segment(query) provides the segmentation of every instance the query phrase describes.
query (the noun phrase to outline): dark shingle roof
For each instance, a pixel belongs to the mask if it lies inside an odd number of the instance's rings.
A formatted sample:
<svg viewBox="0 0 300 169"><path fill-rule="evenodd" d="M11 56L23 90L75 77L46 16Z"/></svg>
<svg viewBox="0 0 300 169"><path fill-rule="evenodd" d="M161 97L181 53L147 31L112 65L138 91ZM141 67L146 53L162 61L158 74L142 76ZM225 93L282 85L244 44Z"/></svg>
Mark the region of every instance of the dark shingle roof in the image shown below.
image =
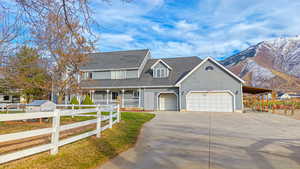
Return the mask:
<svg viewBox="0 0 300 169"><path fill-rule="evenodd" d="M162 60L168 64L172 69L168 78L153 78L151 70L151 66L159 59L149 59L147 62L139 79L135 78L136 79L129 79L109 80L110 79L104 80L92 80L82 81L81 84L82 87L118 87L139 86L172 86L174 85L197 65L202 61L200 58L196 57L180 57L178 58L162 58Z"/></svg>
<svg viewBox="0 0 300 169"><path fill-rule="evenodd" d="M83 66L80 68L83 70L96 70L94 69L101 70L108 70L123 69L138 68L141 64L147 54L149 50L148 49L144 49L142 50L136 50L122 51L108 52L94 53L90 54L90 58L88 62Z"/></svg>

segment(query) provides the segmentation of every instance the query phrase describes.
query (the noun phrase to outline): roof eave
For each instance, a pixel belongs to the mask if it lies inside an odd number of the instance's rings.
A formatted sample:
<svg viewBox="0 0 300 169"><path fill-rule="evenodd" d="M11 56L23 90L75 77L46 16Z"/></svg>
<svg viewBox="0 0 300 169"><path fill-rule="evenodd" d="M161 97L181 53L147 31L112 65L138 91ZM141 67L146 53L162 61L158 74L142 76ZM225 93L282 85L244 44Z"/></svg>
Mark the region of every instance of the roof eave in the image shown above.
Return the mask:
<svg viewBox="0 0 300 169"><path fill-rule="evenodd" d="M205 58L201 63L200 63L196 66L186 75L175 84L175 86L179 87L182 82L195 71L204 63L209 60L210 60L214 63L216 64L224 70L231 75L236 79L242 83L243 84L246 82L240 78L236 75L230 71L222 65L212 58L210 57Z"/></svg>

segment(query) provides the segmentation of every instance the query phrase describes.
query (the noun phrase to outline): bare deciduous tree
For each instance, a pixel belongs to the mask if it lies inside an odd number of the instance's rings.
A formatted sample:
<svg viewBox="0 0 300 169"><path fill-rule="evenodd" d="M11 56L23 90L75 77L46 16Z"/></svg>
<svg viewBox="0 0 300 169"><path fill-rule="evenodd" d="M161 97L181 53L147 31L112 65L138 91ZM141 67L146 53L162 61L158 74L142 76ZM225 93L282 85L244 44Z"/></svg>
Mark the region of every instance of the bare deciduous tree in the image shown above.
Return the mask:
<svg viewBox="0 0 300 169"><path fill-rule="evenodd" d="M73 92L73 93L79 91L78 78L79 69L88 59L87 55L94 50L94 44L96 39L91 30L91 26L94 22L91 15L90 1L86 0L16 0L14 1L19 8L22 15L20 19L26 26L26 32L31 35L29 45L37 48L44 58L48 60L49 66L44 69L51 73L51 83L54 87L55 91L58 95L58 102L61 103L66 93ZM50 91L53 89L41 86L40 88ZM13 35L16 33L12 31L6 31ZM120 0L123 1L128 2L131 0ZM15 21L20 20L15 17ZM102 0L106 2L111 0Z"/></svg>
<svg viewBox="0 0 300 169"><path fill-rule="evenodd" d="M20 30L20 18L20 13L16 12L16 11L11 9L8 4L1 2L1 0L0 1L0 66L2 65L5 59L5 56L7 56L9 52L10 49L12 49L12 42L17 36Z"/></svg>

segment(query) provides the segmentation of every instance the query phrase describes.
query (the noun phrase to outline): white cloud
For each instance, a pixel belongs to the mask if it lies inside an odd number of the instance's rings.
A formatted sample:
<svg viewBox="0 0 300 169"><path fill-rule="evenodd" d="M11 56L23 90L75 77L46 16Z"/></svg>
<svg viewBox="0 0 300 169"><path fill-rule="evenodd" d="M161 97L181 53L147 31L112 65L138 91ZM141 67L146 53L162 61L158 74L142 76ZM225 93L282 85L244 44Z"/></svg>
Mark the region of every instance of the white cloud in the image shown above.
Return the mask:
<svg viewBox="0 0 300 169"><path fill-rule="evenodd" d="M182 20L176 23L175 24L177 29L178 29L185 32L192 31L194 31L198 29L198 26L195 24L191 23L187 23L187 22L186 20Z"/></svg>
<svg viewBox="0 0 300 169"><path fill-rule="evenodd" d="M105 5L98 3L96 17L101 26L100 32L104 32L100 40L101 48L107 50L120 49L149 48L153 51L153 56L162 57L188 56L192 55L220 57L229 56L233 50L242 50L263 40L281 36L294 36L300 33L300 1L282 0L199 0L198 6L189 6L189 3L179 6L173 7L176 1L150 0L142 0L140 1L133 1L129 4L113 1L111 5Z"/></svg>
<svg viewBox="0 0 300 169"><path fill-rule="evenodd" d="M100 40L98 45L100 46L113 47L115 48L128 47L131 42L134 41L134 38L129 35L125 34L111 34L105 33L100 35Z"/></svg>

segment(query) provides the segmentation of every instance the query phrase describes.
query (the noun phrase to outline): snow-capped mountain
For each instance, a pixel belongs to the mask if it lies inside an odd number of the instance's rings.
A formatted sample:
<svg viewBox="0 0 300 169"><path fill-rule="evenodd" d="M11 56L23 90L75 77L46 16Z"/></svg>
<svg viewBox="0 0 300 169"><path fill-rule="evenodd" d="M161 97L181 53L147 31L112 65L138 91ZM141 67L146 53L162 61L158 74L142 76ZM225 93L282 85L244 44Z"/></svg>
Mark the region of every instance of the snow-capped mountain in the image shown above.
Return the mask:
<svg viewBox="0 0 300 169"><path fill-rule="evenodd" d="M300 91L300 36L289 38L280 38L259 43L256 45L252 46L245 50L222 61L223 64L245 80L247 84L252 86L259 87L266 87L275 89L280 90L296 90Z"/></svg>

